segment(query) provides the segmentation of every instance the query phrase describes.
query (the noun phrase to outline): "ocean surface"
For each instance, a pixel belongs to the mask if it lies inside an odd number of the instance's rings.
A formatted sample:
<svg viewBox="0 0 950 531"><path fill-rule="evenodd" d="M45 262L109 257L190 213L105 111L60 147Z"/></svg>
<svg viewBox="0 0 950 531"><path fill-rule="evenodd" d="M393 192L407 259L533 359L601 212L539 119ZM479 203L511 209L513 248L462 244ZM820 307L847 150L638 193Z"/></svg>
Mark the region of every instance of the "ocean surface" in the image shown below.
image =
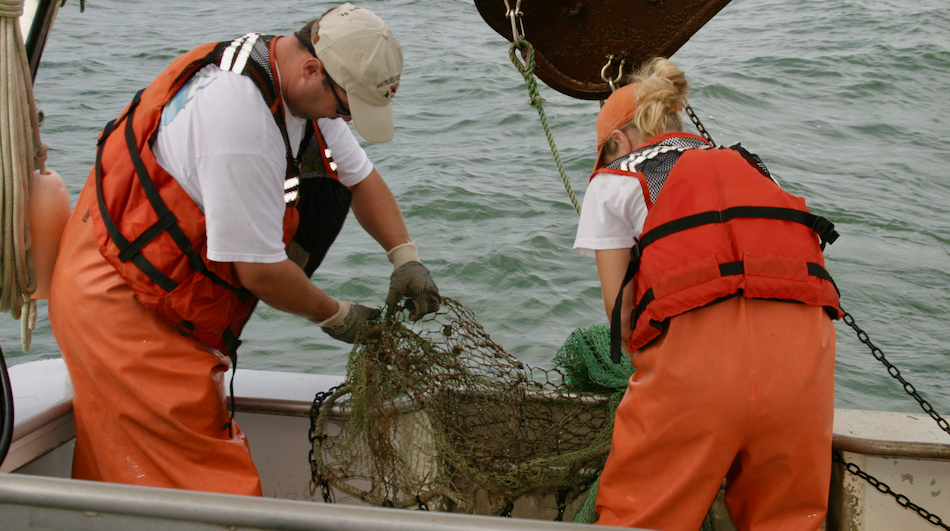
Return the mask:
<svg viewBox="0 0 950 531"><path fill-rule="evenodd" d="M759 155L787 189L806 198L811 209L833 221L842 237L826 250L828 267L842 293L842 305L898 369L941 414L950 416L950 147L950 13L945 0L733 0L671 58L684 69L693 87L691 103L717 144L738 142ZM385 18L403 45L406 66L394 107L397 135L391 143L364 145L399 200L411 233L443 294L471 308L491 338L529 365L547 367L572 330L606 322L594 261L571 250L578 218L565 192L535 108L530 107L523 79L508 59L508 43L486 25L470 0L367 0L358 3ZM300 1L87 0L84 14L74 0L61 8L36 79L36 100L46 116L42 139L51 147L48 164L65 178L74 202L93 163L95 139L102 126L177 55L203 42L230 39L249 31L287 35L334 5ZM279 371L344 374L349 348L302 320L262 306L244 332L241 367ZM351 219L313 281L333 296L381 307L391 268L379 246ZM844 323L838 322L837 407L916 412L919 408ZM541 91L557 145L578 196L582 197L593 162L597 102L574 100L542 85ZM9 365L58 356L43 300L31 352L21 353L18 321L0 315L0 340Z"/></svg>

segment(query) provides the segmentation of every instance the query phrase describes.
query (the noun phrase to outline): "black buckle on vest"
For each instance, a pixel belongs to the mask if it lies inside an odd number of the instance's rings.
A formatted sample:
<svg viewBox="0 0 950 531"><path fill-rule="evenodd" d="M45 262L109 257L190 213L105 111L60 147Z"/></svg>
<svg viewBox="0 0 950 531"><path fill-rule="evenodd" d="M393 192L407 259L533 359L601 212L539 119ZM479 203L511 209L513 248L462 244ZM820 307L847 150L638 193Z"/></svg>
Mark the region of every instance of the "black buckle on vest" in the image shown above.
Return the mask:
<svg viewBox="0 0 950 531"><path fill-rule="evenodd" d="M195 328L194 324L188 321L183 321L177 328L178 331L182 336L189 337L193 334Z"/></svg>
<svg viewBox="0 0 950 531"><path fill-rule="evenodd" d="M826 218L817 215L810 227L822 238L823 248L825 243L832 244L838 238L839 234L834 229L834 224Z"/></svg>
<svg viewBox="0 0 950 531"><path fill-rule="evenodd" d="M639 262L642 255L642 253L639 245L636 244L631 247L630 253L631 257L631 262Z"/></svg>

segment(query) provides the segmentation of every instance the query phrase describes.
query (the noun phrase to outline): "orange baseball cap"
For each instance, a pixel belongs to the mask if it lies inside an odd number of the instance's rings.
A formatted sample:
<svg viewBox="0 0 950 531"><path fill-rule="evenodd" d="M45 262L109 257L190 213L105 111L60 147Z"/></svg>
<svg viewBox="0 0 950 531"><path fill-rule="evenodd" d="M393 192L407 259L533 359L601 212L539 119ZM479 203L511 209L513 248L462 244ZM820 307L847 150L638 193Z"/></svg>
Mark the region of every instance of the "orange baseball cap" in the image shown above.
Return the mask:
<svg viewBox="0 0 950 531"><path fill-rule="evenodd" d="M637 93L640 83L632 83L619 88L610 95L599 111L597 122L597 156L594 168L595 172L606 164L602 161L604 145L611 132L620 128L634 118L637 108Z"/></svg>

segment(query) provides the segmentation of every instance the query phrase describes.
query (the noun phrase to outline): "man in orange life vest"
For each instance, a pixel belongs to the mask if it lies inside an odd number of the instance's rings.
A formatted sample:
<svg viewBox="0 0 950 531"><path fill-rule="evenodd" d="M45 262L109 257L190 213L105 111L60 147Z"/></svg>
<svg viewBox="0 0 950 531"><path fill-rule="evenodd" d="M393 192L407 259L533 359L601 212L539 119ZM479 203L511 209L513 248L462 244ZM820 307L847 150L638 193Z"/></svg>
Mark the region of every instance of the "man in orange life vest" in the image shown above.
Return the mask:
<svg viewBox="0 0 950 531"><path fill-rule="evenodd" d="M309 281L336 237L350 208L363 228L383 247L394 267L386 304L392 307L408 296L412 320L439 309L439 293L410 238L395 198L346 125L351 119L360 135L371 142L387 142L394 134L390 103L398 87L402 66L401 48L387 25L372 12L344 3L289 37L250 34L228 41L200 46L178 58L128 105L100 134L96 163L67 225L52 281L49 311L51 324L72 378L77 439L73 467L74 478L260 496L260 481L242 431L229 416L223 374L235 361L240 332L258 300L313 322L337 340L353 342L380 310L334 298Z"/></svg>
<svg viewBox="0 0 950 531"><path fill-rule="evenodd" d="M584 201L574 249L596 256L607 314L617 326L616 362L620 359L620 331L636 368L617 412L611 450L599 483L596 505L600 524L673 531L698 530L725 477L727 505L739 530L820 530L826 513L831 469L835 335L832 319L841 317L837 291L825 268L820 242L837 237L830 223L809 213L802 200L781 190L758 158L738 146L714 149L701 136L683 132L680 113L687 101L688 85L682 71L665 58L646 63L632 81L610 95L597 117L598 158Z"/></svg>

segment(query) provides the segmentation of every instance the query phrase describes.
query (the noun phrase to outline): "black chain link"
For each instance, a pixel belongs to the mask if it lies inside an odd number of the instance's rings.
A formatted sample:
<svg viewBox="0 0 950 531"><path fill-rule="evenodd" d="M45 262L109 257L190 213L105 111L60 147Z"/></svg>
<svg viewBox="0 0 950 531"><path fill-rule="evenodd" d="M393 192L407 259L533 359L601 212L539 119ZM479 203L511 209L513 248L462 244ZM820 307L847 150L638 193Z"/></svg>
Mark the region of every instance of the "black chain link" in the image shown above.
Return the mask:
<svg viewBox="0 0 950 531"><path fill-rule="evenodd" d="M512 511L514 508L514 504L512 500L505 498L505 506L499 515L501 517L506 517L510 519Z"/></svg>
<svg viewBox="0 0 950 531"><path fill-rule="evenodd" d="M690 119L696 127L700 134L709 142L712 147L716 147L716 144L711 137L711 136L707 131L696 114L694 112L690 105L686 104L684 107L684 109Z"/></svg>
<svg viewBox="0 0 950 531"><path fill-rule="evenodd" d="M419 509L421 510L428 511L430 510L427 504L422 500L420 495L416 495L415 500Z"/></svg>
<svg viewBox="0 0 950 531"><path fill-rule="evenodd" d="M856 324L852 316L842 309L844 313L843 318L844 322L856 332L859 340L870 348L873 356L887 368L887 372L894 378L900 382L906 392L919 403L924 412L934 419L942 430L950 434L950 424L936 412L932 406L928 401L921 397L913 385L905 380L901 375L899 369L889 362L885 357L884 353L871 342L868 335Z"/></svg>
<svg viewBox="0 0 950 531"><path fill-rule="evenodd" d="M843 313L843 321L855 331L859 340L869 347L874 358L882 363L887 368L887 372L902 385L905 392L915 399L926 413L937 422L938 426L950 435L950 424L936 412L930 403L919 395L914 386L903 378L899 369L888 361L883 352L870 341L868 334L858 326L851 315L842 309ZM865 480L876 488L879 492L893 496L898 504L914 511L920 516L934 525L950 530L950 526L944 524L942 519L910 501L906 496L896 493L886 484L863 471L855 464L846 462L839 454L835 453L834 458L835 462L842 464L848 472Z"/></svg>
<svg viewBox="0 0 950 531"><path fill-rule="evenodd" d="M840 454L834 452L833 457L835 462L843 465L849 473L863 479L876 488L880 492L892 496L899 505L914 511L920 516L932 524L945 529L950 530L950 526L944 523L942 519L936 515L911 502L905 495L894 492L888 485L884 483L860 469L857 465L845 461Z"/></svg>
<svg viewBox="0 0 950 531"><path fill-rule="evenodd" d="M320 411L324 403L340 386L338 385L325 392L316 392L310 411L310 422L309 439L311 443L311 449L309 453L309 458L311 470L311 480L315 485L319 485L324 503L333 503L329 484L318 468L318 464L313 447L315 442L324 440L327 436L322 433L317 434L316 424Z"/></svg>

